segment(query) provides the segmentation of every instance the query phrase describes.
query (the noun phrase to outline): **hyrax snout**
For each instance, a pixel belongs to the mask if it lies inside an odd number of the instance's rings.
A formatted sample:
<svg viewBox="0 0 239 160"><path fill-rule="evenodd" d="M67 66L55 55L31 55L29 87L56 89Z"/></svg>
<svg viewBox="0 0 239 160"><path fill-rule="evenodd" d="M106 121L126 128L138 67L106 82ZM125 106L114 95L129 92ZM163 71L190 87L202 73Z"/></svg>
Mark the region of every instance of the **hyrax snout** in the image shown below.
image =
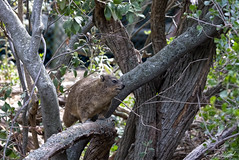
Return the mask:
<svg viewBox="0 0 239 160"><path fill-rule="evenodd" d="M119 80L115 77L111 75L101 75L100 77L96 77L90 76L81 80L80 80L73 85L69 93L66 104L63 119L63 121L66 127L70 126L78 120L82 121L80 122L84 122L89 119L90 119L96 115L99 115L99 118L103 118L105 113L107 112L111 103L111 101L124 87L124 86L120 80Z"/></svg>

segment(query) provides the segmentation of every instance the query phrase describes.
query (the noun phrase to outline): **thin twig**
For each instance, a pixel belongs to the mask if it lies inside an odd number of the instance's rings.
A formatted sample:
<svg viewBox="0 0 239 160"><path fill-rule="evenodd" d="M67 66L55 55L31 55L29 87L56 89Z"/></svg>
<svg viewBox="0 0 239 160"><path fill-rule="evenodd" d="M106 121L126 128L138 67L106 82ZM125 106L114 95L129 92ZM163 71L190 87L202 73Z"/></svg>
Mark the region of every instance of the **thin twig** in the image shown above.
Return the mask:
<svg viewBox="0 0 239 160"><path fill-rule="evenodd" d="M56 56L51 58L46 64L45 66L48 66L50 62L59 57L69 54L76 52L86 46L87 44L86 43L82 46L77 48L77 49L70 51L65 52L60 54Z"/></svg>
<svg viewBox="0 0 239 160"><path fill-rule="evenodd" d="M134 113L137 117L139 117L143 126L152 128L158 131L162 131L161 130L151 125L145 124L143 120L143 116L141 115L140 115L134 111L134 110L129 107L121 100L116 97L113 98L119 101L123 104L124 104L124 106Z"/></svg>
<svg viewBox="0 0 239 160"><path fill-rule="evenodd" d="M191 65L194 63L206 60L208 60L208 58L203 58L205 59L200 59L190 62L184 70L179 78L170 86L156 95L152 97L140 105L138 108L142 106L147 103L148 103L155 98L159 96L163 93L164 93L176 85L183 76L184 74L190 66Z"/></svg>

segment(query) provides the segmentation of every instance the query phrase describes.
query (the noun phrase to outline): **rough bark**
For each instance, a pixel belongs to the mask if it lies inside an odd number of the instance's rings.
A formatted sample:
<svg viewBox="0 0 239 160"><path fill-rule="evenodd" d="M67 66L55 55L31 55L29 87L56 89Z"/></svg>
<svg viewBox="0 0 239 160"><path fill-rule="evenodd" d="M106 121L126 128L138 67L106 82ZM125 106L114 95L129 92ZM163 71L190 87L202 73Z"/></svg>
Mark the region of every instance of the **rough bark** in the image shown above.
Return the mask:
<svg viewBox="0 0 239 160"><path fill-rule="evenodd" d="M176 103L161 103L162 123L162 130L161 137L158 137L158 145L160 145L158 159L169 159L172 157L173 153L176 148L179 141L189 127L193 120L198 110L198 106L188 104L188 102L198 102L197 98L200 97L205 85L206 80L210 67L212 63L213 56L215 53L215 47L213 44L213 40L209 40L203 45L197 47L191 51L195 54L189 53L182 58L169 69L167 73L168 74L164 82L163 87L162 94L158 94L161 97L159 101L172 100ZM182 102L184 103L177 103Z"/></svg>
<svg viewBox="0 0 239 160"><path fill-rule="evenodd" d="M110 137L114 135L115 133L114 123L111 118L106 120L99 120L95 122L90 122L78 124L75 125L70 127L66 130L52 136L38 149L31 152L30 153L26 158L25 156L25 160L33 160L48 159L57 153L58 153L64 150L72 145L78 141L86 138L91 137L94 135L105 135L105 137ZM109 149L103 148L105 154L109 154ZM92 159L96 159L97 154L95 154L96 157L92 157ZM100 154L102 153L97 153Z"/></svg>
<svg viewBox="0 0 239 160"><path fill-rule="evenodd" d="M165 26L165 12L167 5L168 0L153 0L152 6L151 9L151 19L150 17L151 23L151 39L153 48L155 53L159 52L165 45L166 47L166 43Z"/></svg>
<svg viewBox="0 0 239 160"><path fill-rule="evenodd" d="M129 123L135 123L136 125L135 135L136 139L135 138L133 153L128 153L126 160L127 159L154 159L158 153L156 152L157 148L157 138L161 133L156 128L161 129L161 114L162 113L158 112L160 106L157 103L145 104L144 103L156 95L158 90L157 86L161 85L162 81L160 77L156 77L156 78L138 89L134 92L136 99L136 105L137 109L136 110L140 117L137 116L136 122L128 122L127 125L132 125ZM151 38L153 46L154 52L155 53L159 52L166 44L165 27L165 12L167 1L159 1L155 0L152 2L151 13ZM122 138L123 139L127 139L129 133L126 132ZM127 150L121 142L120 150ZM121 152L117 156L118 158ZM130 155L133 154L133 157ZM151 148L151 150L148 149Z"/></svg>
<svg viewBox="0 0 239 160"><path fill-rule="evenodd" d="M34 1L33 14L33 19L34 19L32 36L30 36L15 13L6 1L0 1L0 18L3 22L10 33L13 41L14 46L17 52L20 59L26 67L34 82L38 76L40 70L40 74L36 85L39 91L41 102L42 107L43 123L45 131L45 137L46 139L52 135L52 134L57 133L61 130L61 125L59 115L59 111L57 98L55 88L48 75L44 67L38 54L38 49L40 44L42 27L41 22L41 11L42 1Z"/></svg>
<svg viewBox="0 0 239 160"><path fill-rule="evenodd" d="M176 83L182 85L175 88L179 91L174 93L175 86L171 87L173 91L168 89L162 94L167 96L171 94L172 98L176 98L184 102L191 102L195 100L195 94L200 94L205 83L206 78L210 65L212 59L213 51L209 50L207 51L202 49L209 49L211 42L209 41L199 48L196 47L208 39L208 35L212 36L216 32L216 28L212 26L204 26L204 32L199 33L195 25L190 28L176 39L169 45L165 47L154 56L148 59L145 63L137 65L137 57L134 55L136 52L128 38L126 31L119 21L115 21L112 19L108 21L105 20L103 12L104 4L97 1L94 16L95 23L107 44L113 52L120 67L125 74L121 77L126 87L122 93L118 97L123 98L135 89L148 82L163 73L178 60L183 56L182 60L176 63L179 65L175 67L178 72L171 69L172 73L168 72L166 80L162 86L170 87L183 72L189 80L182 79L186 82ZM198 108L189 107L189 105L171 104L164 103L160 104L162 108L155 111L157 104L149 104L140 105L142 103L156 94L154 85L148 84L134 92L137 99L135 110L139 113L140 117L134 116L127 121L130 127L126 126L126 130L124 134L127 138L123 138L121 145L116 156L116 159L136 159L141 157L138 155L144 151L148 151L144 156L145 159L155 159L159 158L166 159L170 157L170 153L172 153L177 145L179 139L180 139L191 122ZM154 141L147 147L143 145L144 140L149 140L144 143L149 142L151 137ZM157 136L157 129L151 129L156 126L162 129L162 133ZM155 41L155 49L162 47L159 41ZM207 57L209 59L200 61L194 64L192 61ZM162 114L162 128L159 120L157 120L158 115ZM184 69L190 64L190 70L184 73ZM117 106L115 105L107 115L108 117ZM146 149L149 147L156 148L154 151ZM189 88L187 85L187 80L191 85ZM166 144L165 138L171 143ZM155 109L151 109L147 106L151 106ZM156 40L161 39L156 36ZM158 136L157 140L153 139ZM210 16L207 15L206 20ZM161 38L165 36L157 36ZM147 91L150 87L151 91ZM217 21L216 22L221 23L221 21ZM199 49L198 53L195 51ZM147 79L145 82L143 78ZM162 29L160 33L162 35ZM132 70L128 72L131 68ZM145 94L140 94L140 92Z"/></svg>
<svg viewBox="0 0 239 160"><path fill-rule="evenodd" d="M203 32L197 31L196 24L189 28L182 34L175 39L175 40L165 47L152 57L147 59L147 61L139 65L122 76L121 79L126 86L120 93L117 97L122 100L133 91L141 86L146 83L152 80L163 73L176 61L181 57L199 45L206 41L209 37L213 37L217 31L215 25L223 23L221 19L217 17L215 17L213 24L215 24L214 26L212 25L202 24ZM112 105L107 115L110 116L120 103L118 100L113 100ZM211 23L209 19L210 15L211 14L207 14L204 18L205 21Z"/></svg>
<svg viewBox="0 0 239 160"><path fill-rule="evenodd" d="M90 144L85 154L84 159L85 160L91 160L95 159L104 160L108 160L109 156L109 152L111 147L115 142L115 138L117 134L116 130L113 128L109 131L106 130L107 134L96 135L96 134L93 136L90 142Z"/></svg>
<svg viewBox="0 0 239 160"><path fill-rule="evenodd" d="M138 63L134 63L138 61L137 56L138 52L134 47L133 43L130 41L129 36L125 28L121 22L119 21L115 21L112 17L111 20L106 20L104 14L104 10L105 4L100 1L96 0L95 1L95 9L94 13L93 22L94 22L96 27L100 30L101 39L105 42L107 46L109 46L114 55L114 57L116 61L123 73L125 73L136 67Z"/></svg>

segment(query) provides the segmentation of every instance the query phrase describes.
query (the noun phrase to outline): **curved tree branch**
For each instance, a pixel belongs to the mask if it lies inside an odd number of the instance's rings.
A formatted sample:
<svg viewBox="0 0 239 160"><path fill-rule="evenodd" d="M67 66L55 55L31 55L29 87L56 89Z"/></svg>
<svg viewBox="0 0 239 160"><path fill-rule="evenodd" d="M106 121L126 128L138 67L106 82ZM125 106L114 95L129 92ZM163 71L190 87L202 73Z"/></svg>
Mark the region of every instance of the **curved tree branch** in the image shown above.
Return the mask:
<svg viewBox="0 0 239 160"><path fill-rule="evenodd" d="M181 57L188 52L199 45L206 41L209 37L213 37L217 32L217 31L215 26L222 23L222 19L215 17L214 21L214 25L210 25L206 24L202 25L204 31L200 32L196 27L196 24L191 27L172 42L157 53L157 54L150 58L148 58L146 62L139 65L130 71L124 74L121 79L126 87L123 89L117 97L122 100L133 91L141 86L146 83L165 72L169 67L171 65ZM106 116L109 117L114 111L121 102L114 100L109 111ZM210 22L209 18L210 14L208 13L204 18L206 22Z"/></svg>
<svg viewBox="0 0 239 160"><path fill-rule="evenodd" d="M26 158L25 156L25 160L30 160L34 159L35 160L48 159L54 155L68 148L78 141L86 138L91 137L94 135L97 135L112 136L113 133L114 135L116 131L114 127L114 123L111 118L106 120L99 120L95 122L89 122L77 124L70 127L66 130L52 136L47 140L47 142L42 145L39 149L32 151ZM100 147L101 149L105 149L104 147L102 148ZM97 157L99 154L95 156Z"/></svg>

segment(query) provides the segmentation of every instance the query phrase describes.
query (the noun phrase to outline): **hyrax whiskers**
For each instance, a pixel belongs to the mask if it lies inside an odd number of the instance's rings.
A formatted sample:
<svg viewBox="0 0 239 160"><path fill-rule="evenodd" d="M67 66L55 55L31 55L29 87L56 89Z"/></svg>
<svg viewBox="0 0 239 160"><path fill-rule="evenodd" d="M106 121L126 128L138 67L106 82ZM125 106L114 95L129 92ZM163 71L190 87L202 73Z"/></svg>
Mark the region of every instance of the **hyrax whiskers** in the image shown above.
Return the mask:
<svg viewBox="0 0 239 160"><path fill-rule="evenodd" d="M82 121L80 122L84 122L89 119L90 119L96 115L99 115L99 118L103 118L105 113L107 112L111 103L111 101L124 87L124 86L121 81L117 79L117 78L111 75L102 75L99 77L90 76L76 82L72 87L69 93L66 104L63 119L63 121L66 127L70 126L78 120Z"/></svg>

